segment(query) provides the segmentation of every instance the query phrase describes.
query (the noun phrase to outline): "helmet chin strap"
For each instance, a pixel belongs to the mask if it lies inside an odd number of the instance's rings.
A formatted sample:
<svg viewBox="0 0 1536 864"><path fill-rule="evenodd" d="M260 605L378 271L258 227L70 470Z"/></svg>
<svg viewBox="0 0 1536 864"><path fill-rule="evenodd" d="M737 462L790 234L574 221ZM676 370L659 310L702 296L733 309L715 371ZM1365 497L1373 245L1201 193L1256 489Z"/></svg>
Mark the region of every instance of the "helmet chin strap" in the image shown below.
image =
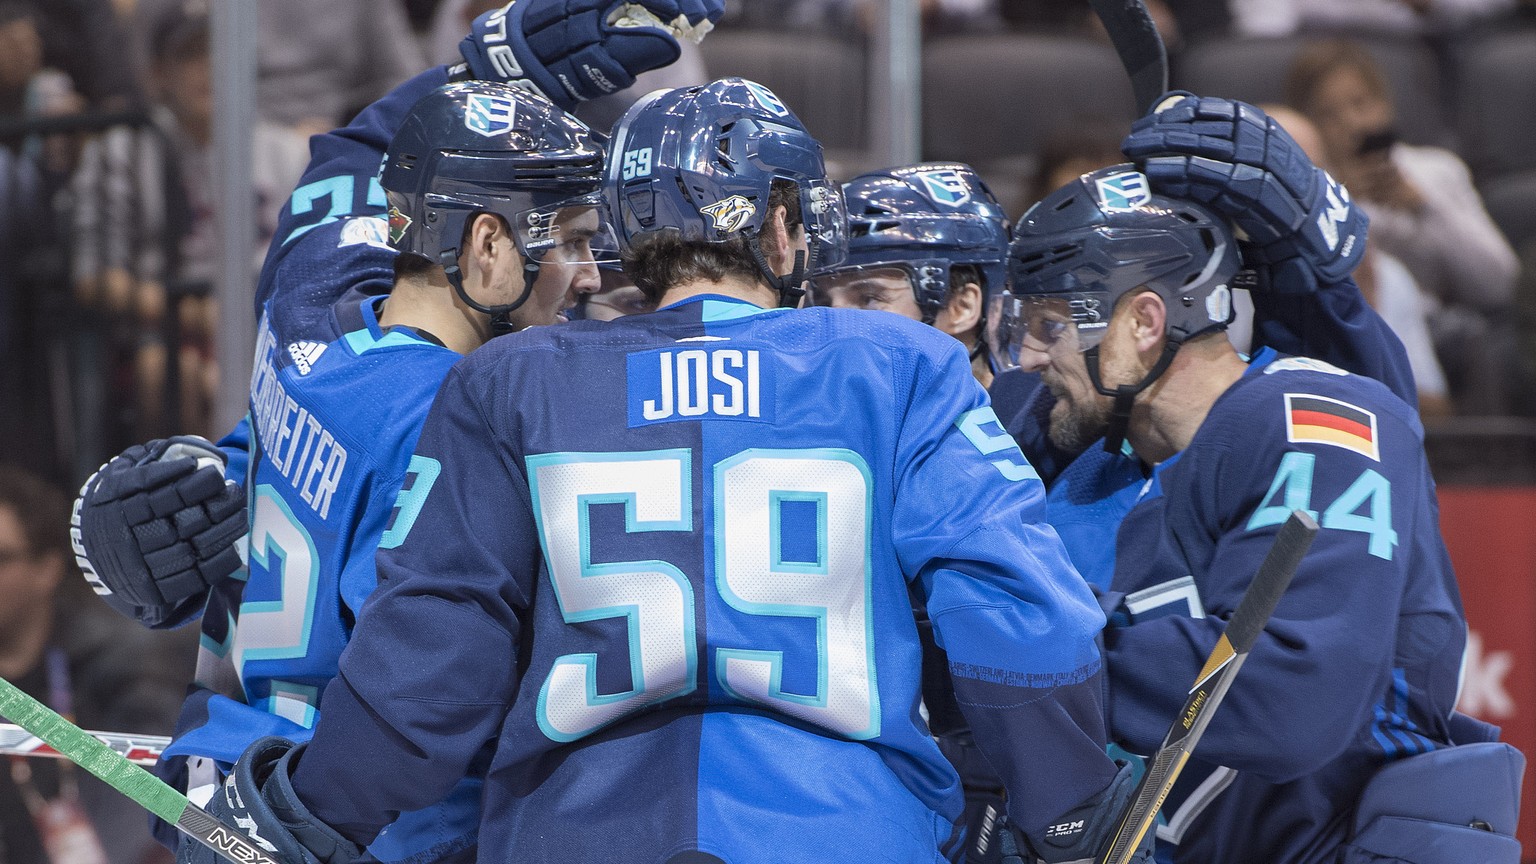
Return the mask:
<svg viewBox="0 0 1536 864"><path fill-rule="evenodd" d="M806 271L814 268L816 255L802 250L795 251L794 263L790 273L783 276L777 275L769 264L761 248L758 237L754 236L747 239L748 247L763 276L779 295L781 308L797 308L805 293L804 284Z"/></svg>
<svg viewBox="0 0 1536 864"><path fill-rule="evenodd" d="M1114 398L1112 410L1105 434L1105 450L1111 453L1120 454L1124 443L1135 398L1165 372L1183 341L1183 337L1169 333L1162 353L1156 363L1138 383L1121 385L1109 389L1103 385L1100 375L1098 345L1084 351L1086 368L1091 382L1099 394Z"/></svg>
<svg viewBox="0 0 1536 864"><path fill-rule="evenodd" d="M523 275L523 289L517 300L512 303L487 307L470 297L463 284L462 274L457 262L458 250L443 250L439 256L439 261L450 284L460 299L473 310L489 316L492 335L502 335L513 332L517 329L510 322L509 315L525 304L532 296L533 286L540 272L540 265L524 258Z"/></svg>

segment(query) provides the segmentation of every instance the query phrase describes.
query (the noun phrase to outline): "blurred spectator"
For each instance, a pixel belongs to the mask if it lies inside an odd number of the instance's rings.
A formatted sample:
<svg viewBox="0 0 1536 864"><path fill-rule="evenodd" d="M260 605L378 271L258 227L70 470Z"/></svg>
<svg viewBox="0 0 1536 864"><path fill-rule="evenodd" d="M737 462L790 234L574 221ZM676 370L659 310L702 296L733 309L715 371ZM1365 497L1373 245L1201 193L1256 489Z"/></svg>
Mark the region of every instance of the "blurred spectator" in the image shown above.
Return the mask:
<svg viewBox="0 0 1536 864"><path fill-rule="evenodd" d="M1287 79L1287 100L1317 124L1330 167L1370 215L1372 241L1405 264L1432 305L1426 314L1437 353L1461 414L1500 414L1508 409L1513 362L1513 337L1510 309L1518 264L1515 254L1485 210L1465 164L1456 154L1441 148L1408 145L1395 140L1393 104L1387 80L1367 50L1352 41L1329 41L1308 46L1298 53Z"/></svg>
<svg viewBox="0 0 1536 864"><path fill-rule="evenodd" d="M257 42L259 115L264 120L293 127L306 136L342 125L354 113L426 66L421 48L399 0L259 0ZM145 45L153 42L151 34L165 30L167 20L208 16L209 0L137 0L135 19Z"/></svg>
<svg viewBox="0 0 1536 864"><path fill-rule="evenodd" d="M67 532L68 503L61 491L27 471L0 464L0 598L0 676L87 728L138 734L169 734L192 669L196 632L151 632L123 619L92 595L72 563ZM172 860L149 836L147 819L141 807L105 784L62 761L42 758L9 758L0 770L0 860L12 864L143 864Z"/></svg>
<svg viewBox="0 0 1536 864"><path fill-rule="evenodd" d="M1234 31L1239 35L1271 37L1289 35L1299 31L1348 31L1357 33L1434 34L1448 33L1510 12L1515 8L1517 0L1337 0L1230 0Z"/></svg>
<svg viewBox="0 0 1536 864"><path fill-rule="evenodd" d="M150 128L116 127L88 145L74 180L76 205L73 277L81 307L106 313L128 345L135 371L134 399L141 422L134 440L165 434L168 429L209 433L207 413L218 375L211 343L217 310L209 295L219 262L213 184L211 65L208 20L201 15L162 21L165 28L152 41ZM258 249L264 250L275 227L277 209L296 183L309 157L305 138L284 126L257 122L252 171L257 197ZM180 418L165 417L166 370L174 355L178 364ZM175 349L167 341L174 333Z"/></svg>
<svg viewBox="0 0 1536 864"><path fill-rule="evenodd" d="M1368 232L1366 253L1353 276L1366 299L1404 344L1416 385L1421 417L1430 418L1444 417L1453 413L1445 375L1435 353L1426 318L1428 305L1412 275L1401 261L1382 250L1374 232ZM1266 104L1261 107L1291 135L1315 164L1331 170L1326 148L1316 125L1298 111L1281 105Z"/></svg>
<svg viewBox="0 0 1536 864"><path fill-rule="evenodd" d="M137 100L136 80L130 58L123 51L126 33L112 4L91 0L17 0L12 5L20 6L30 13L39 38L43 65L61 70L94 109L108 111L125 109Z"/></svg>

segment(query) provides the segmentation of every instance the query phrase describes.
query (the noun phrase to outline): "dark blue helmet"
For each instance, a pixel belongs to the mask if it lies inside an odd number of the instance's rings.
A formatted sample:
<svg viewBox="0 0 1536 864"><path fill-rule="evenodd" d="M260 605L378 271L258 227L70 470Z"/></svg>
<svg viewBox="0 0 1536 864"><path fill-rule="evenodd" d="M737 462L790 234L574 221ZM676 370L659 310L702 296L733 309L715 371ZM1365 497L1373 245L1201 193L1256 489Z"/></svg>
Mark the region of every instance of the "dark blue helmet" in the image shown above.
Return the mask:
<svg viewBox="0 0 1536 864"><path fill-rule="evenodd" d="M753 245L766 216L770 190L775 179L797 183L809 252L808 269L840 262L846 252L845 217L840 190L827 179L821 147L789 109L767 87L739 78L727 78L706 85L653 92L632 106L616 125L611 145L607 191L621 242L626 247L650 233L675 230L688 239L720 242L740 233ZM799 278L778 279L764 273L797 296Z"/></svg>
<svg viewBox="0 0 1536 864"><path fill-rule="evenodd" d="M389 196L389 241L399 252L421 256L443 266L462 297L457 261L467 221L476 213L493 212L507 221L525 262L525 289L518 303L488 309L464 298L473 307L490 314L505 314L525 302L545 252L561 242L555 215L565 207L597 207L602 214L601 232L610 231L601 190L604 152L588 127L536 94L504 84L485 81L464 81L443 86L415 102L388 148L380 182Z"/></svg>
<svg viewBox="0 0 1536 864"><path fill-rule="evenodd" d="M863 174L842 186L849 222L848 256L838 267L825 267L812 275L813 287L817 280L844 276L863 268L898 267L905 271L925 320L931 323L945 302L950 286L950 270L957 265L973 265L980 270L984 299L989 302L1005 285L1010 222L994 195L971 167L957 163L925 163Z"/></svg>
<svg viewBox="0 0 1536 864"><path fill-rule="evenodd" d="M1025 304L1047 301L1061 308L1076 325L1079 347L1086 350L1098 345L1119 296L1143 286L1156 290L1166 302L1168 337L1176 345L1204 333L1225 328L1232 318L1231 283L1241 266L1236 244L1228 223L1198 204L1153 193L1145 176L1126 163L1085 174L1033 205L1015 228L1008 255L1010 289L995 301L989 323L989 340L995 356L1007 365L1016 365L1018 348L1032 321L1065 320L1031 316ZM1040 333L1043 343L1054 341L1054 333Z"/></svg>

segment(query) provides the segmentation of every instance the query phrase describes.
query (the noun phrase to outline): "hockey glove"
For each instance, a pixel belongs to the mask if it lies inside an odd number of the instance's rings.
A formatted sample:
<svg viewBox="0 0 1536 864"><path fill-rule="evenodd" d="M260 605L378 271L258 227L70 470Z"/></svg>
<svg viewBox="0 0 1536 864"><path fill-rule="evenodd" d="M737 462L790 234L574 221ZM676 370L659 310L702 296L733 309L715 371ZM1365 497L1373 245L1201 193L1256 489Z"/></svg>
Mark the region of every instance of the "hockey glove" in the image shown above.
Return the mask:
<svg viewBox="0 0 1536 864"><path fill-rule="evenodd" d="M1003 846L1002 864L1092 864L1107 848L1134 794L1137 785L1133 766L1118 759L1119 771L1113 781L1100 793L1059 817L1037 832L1022 832L1012 826L999 838ZM1156 832L1148 831L1130 860L1139 864L1152 862Z"/></svg>
<svg viewBox="0 0 1536 864"><path fill-rule="evenodd" d="M220 789L216 791L207 806L208 812L228 826L242 830L253 843L273 853L277 860L286 864L351 864L362 856L364 850L312 816L296 795L291 785L290 770L299 748L292 741L269 735L255 741L242 755ZM225 864L224 859L200 843L184 838L178 843L177 864Z"/></svg>
<svg viewBox="0 0 1536 864"><path fill-rule="evenodd" d="M1294 139L1260 109L1246 103L1179 92L1170 94L1154 112L1136 121L1121 147L1127 157L1138 163L1157 192L1202 203L1234 222L1248 237L1246 261L1270 267L1269 279L1260 282L1281 291L1304 291L1344 280L1363 256L1368 219L1341 184L1312 163Z"/></svg>
<svg viewBox="0 0 1536 864"><path fill-rule="evenodd" d="M98 469L82 486L71 518L71 538L78 565L96 593L116 610L150 627L164 628L184 623L200 611L208 587L231 575L242 565L236 542L247 532L245 494L238 484L223 479L224 455L210 441L194 436L180 436L133 446Z"/></svg>
<svg viewBox="0 0 1536 864"><path fill-rule="evenodd" d="M617 92L632 85L639 73L669 65L679 57L678 32L689 32L701 37L724 12L724 0L517 0L479 16L459 48L474 78L506 82L534 90L568 111L580 102Z"/></svg>

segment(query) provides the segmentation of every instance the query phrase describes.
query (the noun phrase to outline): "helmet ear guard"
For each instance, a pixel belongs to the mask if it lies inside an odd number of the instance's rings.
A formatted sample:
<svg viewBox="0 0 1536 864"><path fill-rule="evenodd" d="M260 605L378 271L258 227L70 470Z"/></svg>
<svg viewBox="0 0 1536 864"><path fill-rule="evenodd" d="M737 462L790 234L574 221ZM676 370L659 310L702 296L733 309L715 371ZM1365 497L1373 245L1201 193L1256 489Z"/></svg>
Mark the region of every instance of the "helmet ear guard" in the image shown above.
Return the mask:
<svg viewBox="0 0 1536 864"><path fill-rule="evenodd" d="M1085 174L1036 203L1020 221L1008 251L1010 290L990 331L998 357L1014 358L1027 327L1003 318L1024 299L1054 298L1065 301L1075 310L1091 305L1106 323L1121 296L1144 288L1157 293L1166 306L1166 342L1161 356L1139 383L1107 388L1100 378L1097 340L1084 340L1086 368L1097 391L1115 400L1105 449L1119 452L1135 397L1164 373L1180 346L1195 337L1224 330L1233 318L1231 288L1241 266L1236 241L1228 223L1199 204L1153 193L1145 177L1129 165L1118 165ZM1073 324L1084 326L1074 310Z"/></svg>
<svg viewBox="0 0 1536 864"><path fill-rule="evenodd" d="M673 230L686 239L719 242L742 237L764 280L779 292L782 305L798 304L806 270L841 260L846 250L846 219L838 189L827 179L821 146L782 102L764 86L740 78L728 78L702 86L653 92L631 106L615 127L605 186L622 245L628 246L650 234ZM808 251L797 255L791 273L781 277L770 266L757 239L769 215L769 203L775 184L793 184L798 194L800 224L805 228Z"/></svg>

